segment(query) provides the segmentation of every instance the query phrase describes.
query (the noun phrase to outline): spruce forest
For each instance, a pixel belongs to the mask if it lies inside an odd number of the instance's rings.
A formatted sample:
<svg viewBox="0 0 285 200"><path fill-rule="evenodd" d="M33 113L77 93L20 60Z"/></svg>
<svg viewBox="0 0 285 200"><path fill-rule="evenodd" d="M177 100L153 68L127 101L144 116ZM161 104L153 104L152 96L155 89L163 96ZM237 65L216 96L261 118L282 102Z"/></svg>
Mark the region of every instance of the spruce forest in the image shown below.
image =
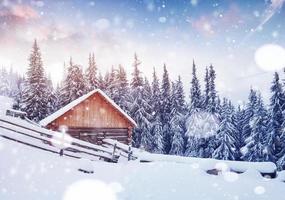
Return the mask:
<svg viewBox="0 0 285 200"><path fill-rule="evenodd" d="M154 153L218 159L224 160L269 161L275 162L279 170L285 170L285 83L276 71L273 75L273 79L271 83L271 95L268 106L265 104L260 91L250 89L246 105L234 105L231 100L220 96L215 84L217 73L212 65L205 68L204 80L198 80L196 70L197 66L193 60L192 72L192 79L187 81L190 85L190 96L186 96L180 75L176 80L170 80L166 63L163 67L163 76L159 78L154 68L151 81L147 79L141 70L142 62L137 54L134 54L132 76L128 78L124 66L113 67L104 76L100 72L100 66L97 66L94 54L89 54L89 64L85 69L70 58L69 62L64 67L65 71L62 81L54 88L51 78L46 75L44 68L44 61L38 44L35 40L29 59L29 64L26 74L22 76L12 70L8 71L4 68L1 69L0 95L12 97L15 101L14 108L26 112L29 119L37 122L74 100L91 91L98 88L102 90L136 121L137 125L133 132L133 145ZM198 136L199 126L192 121L195 116L214 118L218 127L211 126L207 129L211 134L204 133L204 137ZM203 89L200 84L205 85Z"/></svg>

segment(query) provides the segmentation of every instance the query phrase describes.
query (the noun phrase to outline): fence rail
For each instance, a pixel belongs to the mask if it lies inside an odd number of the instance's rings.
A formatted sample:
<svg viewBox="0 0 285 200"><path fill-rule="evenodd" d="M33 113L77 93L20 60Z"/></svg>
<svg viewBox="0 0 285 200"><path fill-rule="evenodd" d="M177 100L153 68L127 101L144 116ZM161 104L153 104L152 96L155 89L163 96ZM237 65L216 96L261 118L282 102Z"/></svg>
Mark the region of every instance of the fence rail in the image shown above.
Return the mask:
<svg viewBox="0 0 285 200"><path fill-rule="evenodd" d="M0 116L0 134L3 138L36 148L47 151L52 153L63 154L63 155L75 158L87 158L93 160L98 159L102 159L106 161L113 162L118 162L119 155L112 149L93 144L74 138L72 138L71 142L67 148L62 149L52 145L55 139L54 135L62 134L61 133L49 130L35 125L20 119L15 118L6 116Z"/></svg>

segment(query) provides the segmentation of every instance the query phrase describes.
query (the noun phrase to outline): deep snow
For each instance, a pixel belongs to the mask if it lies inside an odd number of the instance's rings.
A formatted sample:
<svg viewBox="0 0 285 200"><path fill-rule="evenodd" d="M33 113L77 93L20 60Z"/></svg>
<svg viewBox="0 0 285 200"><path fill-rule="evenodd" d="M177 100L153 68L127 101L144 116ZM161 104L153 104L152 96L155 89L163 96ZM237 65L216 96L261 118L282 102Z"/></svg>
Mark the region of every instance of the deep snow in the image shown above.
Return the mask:
<svg viewBox="0 0 285 200"><path fill-rule="evenodd" d="M92 164L94 168L94 174L87 174L77 171L82 163L77 159L63 157L47 152L42 151L7 140L0 137L0 199L7 200L29 199L30 200L38 199L43 200L57 199L70 200L78 199L87 200L118 200L138 200L153 199L157 200L178 199L184 199L207 200L213 199L226 200L269 200L276 199L280 200L285 199L285 184L276 179L265 179L255 170L248 171L241 175L226 170L222 175L216 176L208 174L197 165L187 163L167 162L160 162L140 163L136 161L116 163L108 163L100 161L96 161L89 164L88 169ZM85 161L82 165L86 165Z"/></svg>

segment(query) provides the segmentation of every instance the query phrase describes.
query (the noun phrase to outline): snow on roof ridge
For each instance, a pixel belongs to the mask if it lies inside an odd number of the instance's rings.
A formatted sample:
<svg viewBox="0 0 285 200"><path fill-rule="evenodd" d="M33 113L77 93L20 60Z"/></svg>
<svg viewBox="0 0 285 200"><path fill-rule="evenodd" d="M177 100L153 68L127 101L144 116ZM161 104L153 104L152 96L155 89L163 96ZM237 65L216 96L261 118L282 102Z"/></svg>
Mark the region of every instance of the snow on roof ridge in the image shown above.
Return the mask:
<svg viewBox="0 0 285 200"><path fill-rule="evenodd" d="M52 114L45 118L38 123L43 126L49 125L48 124L64 114L74 107L76 106L97 92L103 96L107 101L111 103L114 108L116 109L125 117L134 125L136 125L136 122L125 112L110 98L101 90L99 89L94 89L94 90L76 99L65 106L61 108Z"/></svg>

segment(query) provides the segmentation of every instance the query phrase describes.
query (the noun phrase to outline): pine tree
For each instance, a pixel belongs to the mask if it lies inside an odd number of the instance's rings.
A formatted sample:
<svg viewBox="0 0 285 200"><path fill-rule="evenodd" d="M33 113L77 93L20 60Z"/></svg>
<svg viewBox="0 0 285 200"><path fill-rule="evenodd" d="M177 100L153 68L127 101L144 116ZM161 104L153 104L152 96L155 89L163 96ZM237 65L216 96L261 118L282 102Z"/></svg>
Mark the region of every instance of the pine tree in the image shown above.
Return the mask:
<svg viewBox="0 0 285 200"><path fill-rule="evenodd" d="M47 105L46 103L47 111L47 115L49 115L56 111L57 109L57 105L58 101L57 97L53 88L53 84L50 75L47 80L47 93L49 94L47 98Z"/></svg>
<svg viewBox="0 0 285 200"><path fill-rule="evenodd" d="M223 119L220 126L217 136L218 146L213 153L213 158L224 160L235 160L236 150L235 144L236 142L234 136L236 132L235 127L233 124L232 117L232 111L229 105L225 99L224 98L223 107Z"/></svg>
<svg viewBox="0 0 285 200"><path fill-rule="evenodd" d="M251 136L246 139L246 146L242 148L243 155L243 159L249 161L255 161L259 162L265 160L267 151L266 150L266 146L264 145L264 141L266 132L267 116L261 96L259 96L255 107L253 116L250 122L250 125L252 130L250 135Z"/></svg>
<svg viewBox="0 0 285 200"><path fill-rule="evenodd" d="M170 151L172 140L173 135L171 135L170 128L170 124L171 114L170 116L171 110L171 88L169 76L168 72L166 68L166 66L164 63L163 72L163 76L161 88L161 118L164 142L164 146L165 148L164 150L167 155Z"/></svg>
<svg viewBox="0 0 285 200"><path fill-rule="evenodd" d="M10 96L11 90L9 82L9 78L11 77L8 77L8 73L6 69L2 67L2 68L0 72L0 95L5 96Z"/></svg>
<svg viewBox="0 0 285 200"><path fill-rule="evenodd" d="M66 79L64 80L60 98L61 106L63 106L71 102L85 94L87 91L86 82L85 82L81 66L74 64L73 63L71 58L70 60L70 64L68 68Z"/></svg>
<svg viewBox="0 0 285 200"><path fill-rule="evenodd" d="M117 74L118 72L112 65L111 72L107 72L105 76L105 81L106 87L105 91L108 96L112 99L114 99L116 91L116 87L118 84Z"/></svg>
<svg viewBox="0 0 285 200"><path fill-rule="evenodd" d="M244 139L242 135L243 119L245 114L245 110L240 107L242 106L238 105L237 110L234 114L232 118L233 122L233 124L235 127L236 132L235 135L236 142L235 145L237 149L236 153L237 151L236 159L239 160L241 159L241 155L240 151L245 142L243 139Z"/></svg>
<svg viewBox="0 0 285 200"><path fill-rule="evenodd" d="M147 111L150 106L147 101L144 97L144 84L139 67L141 63L138 59L137 55L135 53L133 66L134 68L134 72L132 73L131 88L131 94L132 100L131 98L132 103L130 106L130 113L133 118L136 122L138 126L134 128L133 133L133 144L136 148L141 146L142 138L143 131L149 132L151 128L151 124L149 120L151 116ZM143 143L145 142L144 140Z"/></svg>
<svg viewBox="0 0 285 200"><path fill-rule="evenodd" d="M141 65L141 61L138 58L136 53L134 56L134 62L133 64L134 70L132 74L133 78L132 77L131 85L132 89L136 89L140 87L142 87L143 83L143 79L141 75L141 72L138 67Z"/></svg>
<svg viewBox="0 0 285 200"><path fill-rule="evenodd" d="M152 128L151 132L153 140L152 148L152 152L157 153L163 153L164 151L163 131L162 128L161 117L160 113L161 107L161 96L160 85L158 77L157 77L155 69L154 68L153 73L152 90L151 100L150 101L150 105L152 105L153 112L152 113Z"/></svg>
<svg viewBox="0 0 285 200"><path fill-rule="evenodd" d="M120 65L119 66L118 71L117 71L115 79L116 79L115 91L114 92L113 99L125 112L129 113L129 110L128 110L130 102L130 96L129 92L130 92L129 86L125 69Z"/></svg>
<svg viewBox="0 0 285 200"><path fill-rule="evenodd" d="M99 72L98 79L98 88L103 91L107 91L106 90L107 87L104 79L101 72Z"/></svg>
<svg viewBox="0 0 285 200"><path fill-rule="evenodd" d="M213 66L211 65L210 65L208 73L209 73L209 101L207 111L211 113L216 113L217 109L217 92L215 86L216 73Z"/></svg>
<svg viewBox="0 0 285 200"><path fill-rule="evenodd" d="M190 109L192 113L199 111L201 108L201 91L199 81L196 74L196 66L193 59L192 73L192 77L190 93Z"/></svg>
<svg viewBox="0 0 285 200"><path fill-rule="evenodd" d="M173 135L172 141L171 148L169 153L175 155L183 155L184 151L184 140L185 126L184 128L185 120L185 116L184 118L185 111L185 107L184 92L183 87L180 76L179 76L177 81L175 82L177 83L173 83L172 89L172 93L171 97L172 103L171 102L172 107L170 125L170 129L171 135Z"/></svg>
<svg viewBox="0 0 285 200"><path fill-rule="evenodd" d="M210 88L209 77L209 72L208 67L206 67L205 74L204 83L205 81L205 88L204 92L203 107L206 108L209 104L210 95L209 97Z"/></svg>
<svg viewBox="0 0 285 200"><path fill-rule="evenodd" d="M284 96L281 84L279 79L279 75L276 71L274 74L274 78L272 83L271 90L272 95L270 99L270 118L269 133L267 138L268 150L267 150L271 157L270 161L275 161L279 159L282 155L280 155L283 151L284 142L280 140L282 135L282 125L284 122L284 117L282 111L282 110L284 106Z"/></svg>
<svg viewBox="0 0 285 200"><path fill-rule="evenodd" d="M151 87L146 77L145 76L144 84L142 92L142 100L143 98L142 105L141 105L144 111L145 122L144 123L140 123L140 125L143 131L141 133L141 140L140 145L144 147L145 150L151 151L153 147L152 148L152 144L153 140L151 131L152 127L151 121L153 116L151 115L152 111L152 108L150 104L151 96L152 90L151 92Z"/></svg>
<svg viewBox="0 0 285 200"><path fill-rule="evenodd" d="M89 62L88 67L86 71L86 76L85 74L86 78L88 91L91 91L98 88L97 71L97 65L96 65L94 53L93 54L89 54Z"/></svg>
<svg viewBox="0 0 285 200"><path fill-rule="evenodd" d="M256 91L251 88L250 91L249 97L248 98L248 102L245 109L242 124L242 141L244 141L244 143L241 145L243 146L245 145L245 140L250 136L252 129L251 131L250 121L254 114L254 110L256 106L257 102L257 96Z"/></svg>
<svg viewBox="0 0 285 200"><path fill-rule="evenodd" d="M22 96L22 101L20 104L21 110L27 113L28 118L35 121L38 121L46 117L48 113L46 105L47 105L47 99L49 94L47 93L48 89L47 79L45 75L39 47L35 39L33 46L31 54L29 60L29 66L28 70L26 74L26 80L24 86L24 90Z"/></svg>
<svg viewBox="0 0 285 200"><path fill-rule="evenodd" d="M190 92L190 116L188 117L191 117L200 111L202 107L201 104L202 103L201 98L201 91L199 81L196 74L196 66L193 59L192 74L192 78ZM197 137L196 137L195 133L191 133L193 132L187 134L187 138L185 154L187 156L195 157L200 156L204 157L203 156L203 148L201 151L201 144L200 146L202 139Z"/></svg>
<svg viewBox="0 0 285 200"><path fill-rule="evenodd" d="M162 127L162 123L161 123L159 115L155 115L154 121L152 123L152 129L151 131L153 140L152 147L152 152L155 153L163 154L164 152L164 144L163 137L162 133L163 133Z"/></svg>

